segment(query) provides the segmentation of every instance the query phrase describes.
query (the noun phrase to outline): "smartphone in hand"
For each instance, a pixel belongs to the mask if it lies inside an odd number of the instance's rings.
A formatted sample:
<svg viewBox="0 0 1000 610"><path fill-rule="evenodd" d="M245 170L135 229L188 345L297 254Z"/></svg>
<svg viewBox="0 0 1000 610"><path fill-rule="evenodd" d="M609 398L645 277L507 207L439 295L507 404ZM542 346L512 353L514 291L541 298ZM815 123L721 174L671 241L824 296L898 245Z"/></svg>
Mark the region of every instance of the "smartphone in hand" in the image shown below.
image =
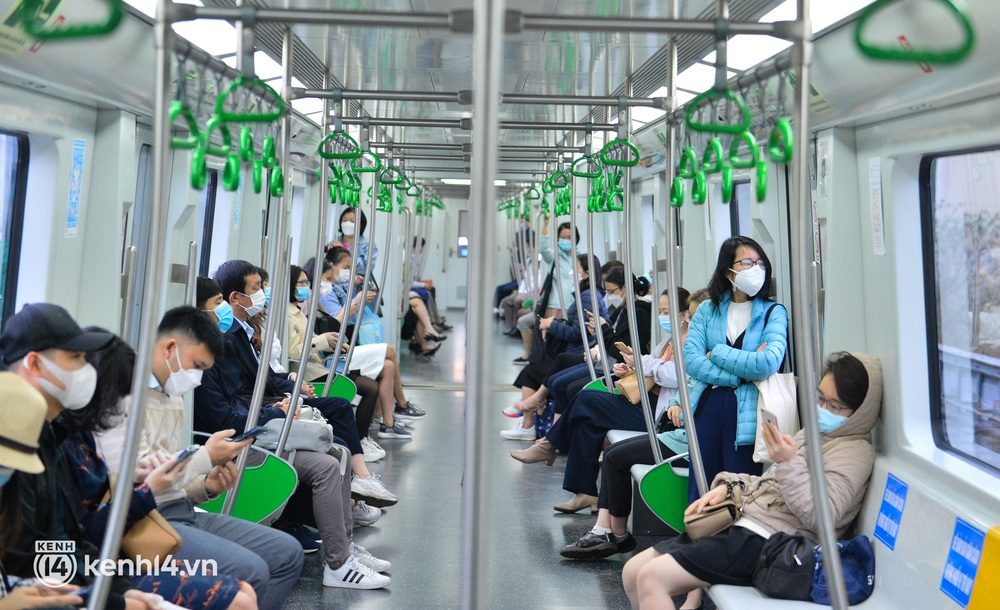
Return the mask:
<svg viewBox="0 0 1000 610"><path fill-rule="evenodd" d="M622 342L615 342L615 346L619 351L620 352L626 353L629 351L629 347L625 344Z"/></svg>
<svg viewBox="0 0 1000 610"><path fill-rule="evenodd" d="M778 421L776 416L771 412L766 409L761 408L761 416L763 424L768 424L773 423L778 428Z"/></svg>
<svg viewBox="0 0 1000 610"><path fill-rule="evenodd" d="M249 438L255 438L259 436L265 432L267 428L263 426L259 426L236 436L226 439L227 441L232 442L241 442Z"/></svg>
<svg viewBox="0 0 1000 610"><path fill-rule="evenodd" d="M171 472L193 457L193 455L202 447L199 445L191 445L183 450L176 456L174 464L169 467L166 472Z"/></svg>

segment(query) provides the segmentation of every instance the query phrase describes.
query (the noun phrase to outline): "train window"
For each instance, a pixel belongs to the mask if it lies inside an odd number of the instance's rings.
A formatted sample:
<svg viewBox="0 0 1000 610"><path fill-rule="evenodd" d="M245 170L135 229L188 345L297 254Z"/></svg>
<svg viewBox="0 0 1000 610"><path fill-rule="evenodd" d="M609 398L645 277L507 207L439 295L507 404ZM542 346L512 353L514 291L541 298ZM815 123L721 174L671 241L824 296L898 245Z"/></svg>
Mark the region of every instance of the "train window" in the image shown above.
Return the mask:
<svg viewBox="0 0 1000 610"><path fill-rule="evenodd" d="M963 153L924 157L921 167L921 201L924 231L924 257L927 291L929 376L931 392L932 425L937 446L987 467L1000 471L1000 148Z"/></svg>
<svg viewBox="0 0 1000 610"><path fill-rule="evenodd" d="M469 250L469 240L468 235L470 231L469 218L467 209L459 211L458 226L458 243L457 256L460 258L467 258Z"/></svg>
<svg viewBox="0 0 1000 610"><path fill-rule="evenodd" d="M201 238L199 246L199 253L198 276L209 276L211 268L212 240L214 232L216 209L216 201L219 179L219 172L215 169L208 170L206 186L199 195L199 217L202 221Z"/></svg>
<svg viewBox="0 0 1000 610"><path fill-rule="evenodd" d="M28 171L29 145L26 135L0 131L0 255L2 259L0 266L0 300L3 323L14 314L20 257L24 210Z"/></svg>

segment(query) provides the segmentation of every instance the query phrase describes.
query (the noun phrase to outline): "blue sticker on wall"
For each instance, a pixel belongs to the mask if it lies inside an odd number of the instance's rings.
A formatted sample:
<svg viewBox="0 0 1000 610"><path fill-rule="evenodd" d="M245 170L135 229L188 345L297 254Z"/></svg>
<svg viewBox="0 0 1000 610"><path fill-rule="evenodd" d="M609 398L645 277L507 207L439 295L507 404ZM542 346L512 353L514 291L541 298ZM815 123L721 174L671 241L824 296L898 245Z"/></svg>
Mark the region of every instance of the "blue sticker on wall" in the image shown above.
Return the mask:
<svg viewBox="0 0 1000 610"><path fill-rule="evenodd" d="M968 605L979 564L986 534L958 517L944 569L940 590L964 608Z"/></svg>
<svg viewBox="0 0 1000 610"><path fill-rule="evenodd" d="M907 497L908 485L889 472L874 532L874 537L884 543L890 550L894 550Z"/></svg>
<svg viewBox="0 0 1000 610"><path fill-rule="evenodd" d="M76 139L73 144L73 148L65 230L64 237L69 238L77 237L78 232L82 184L86 142L81 139Z"/></svg>

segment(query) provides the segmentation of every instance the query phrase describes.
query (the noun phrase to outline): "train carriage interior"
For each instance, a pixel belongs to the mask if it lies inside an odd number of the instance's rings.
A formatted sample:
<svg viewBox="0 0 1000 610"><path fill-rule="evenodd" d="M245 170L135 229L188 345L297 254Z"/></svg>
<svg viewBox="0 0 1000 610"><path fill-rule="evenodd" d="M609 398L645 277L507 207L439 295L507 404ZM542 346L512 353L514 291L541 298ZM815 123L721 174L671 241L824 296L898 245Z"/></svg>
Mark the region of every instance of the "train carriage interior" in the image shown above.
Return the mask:
<svg viewBox="0 0 1000 610"><path fill-rule="evenodd" d="M1000 3L990 0L148 0L0 0L0 350L4 366L39 390L48 408L40 437L18 437L28 411L1 387L0 460L0 549L0 610L83 585L85 595L63 605L96 608L897 608L904 609L1000 608L1000 53ZM109 499L87 498L90 466L72 474L65 500L83 512L48 533L122 565L141 497L156 506L186 555L240 566L194 596L135 575L130 588L160 597L122 597L121 574L89 573L84 562L62 581L40 573L43 535L32 484L76 465L65 451L44 452L62 430L89 440L104 472L137 472L136 486L102 486ZM109 451L108 419L73 412L69 372L51 372L59 353L78 354L96 367L95 411L108 384L111 345L125 353L116 451ZM823 558L801 596L764 587L768 546L797 531ZM55 332L37 320L42 303L56 304L82 338L107 331L122 340L79 351L37 338ZM702 504L735 501L728 529L695 540ZM291 545L300 563L281 567L278 547L252 549L237 532L242 525ZM198 537L202 522L241 554L236 559ZM45 474L3 461L10 452L41 456ZM860 567L844 543L863 537L875 567ZM270 583L242 573L244 553L271 570ZM218 449L226 428L255 438ZM175 429L161 422L163 401L174 406ZM191 522L173 517L178 500ZM777 380L792 394L775 398Z"/></svg>

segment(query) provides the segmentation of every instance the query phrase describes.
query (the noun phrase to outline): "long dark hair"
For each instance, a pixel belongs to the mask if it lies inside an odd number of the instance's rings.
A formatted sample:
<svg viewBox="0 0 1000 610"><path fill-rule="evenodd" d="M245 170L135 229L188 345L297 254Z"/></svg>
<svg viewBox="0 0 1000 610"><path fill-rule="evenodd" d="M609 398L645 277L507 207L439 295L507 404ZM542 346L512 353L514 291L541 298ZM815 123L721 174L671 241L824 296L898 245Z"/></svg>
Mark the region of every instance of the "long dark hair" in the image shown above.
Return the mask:
<svg viewBox="0 0 1000 610"><path fill-rule="evenodd" d="M87 354L86 359L97 371L97 386L91 401L83 408L77 411L63 410L59 417L60 421L75 431L101 432L115 427L120 421L122 414L120 407L120 400L130 394L136 353L127 343L117 336L105 348ZM83 330L90 332L110 332L100 327L88 327Z"/></svg>
<svg viewBox="0 0 1000 610"><path fill-rule="evenodd" d="M602 295L605 293L600 263L597 255L579 254L577 259L584 270L589 274L589 278L580 282L581 293L588 286L597 289ZM598 271L595 273L591 273L592 269Z"/></svg>
<svg viewBox="0 0 1000 610"><path fill-rule="evenodd" d="M766 253L759 243L749 237L741 236L734 236L727 239L722 245L720 249L716 268L708 285L709 294L713 303L718 306L726 293L732 291L732 284L726 274L732 269L737 251L741 246L750 247L756 251L766 266L764 283L761 289L753 298L758 298L771 301L771 265Z"/></svg>
<svg viewBox="0 0 1000 610"><path fill-rule="evenodd" d="M357 241L359 237L363 235L367 225L367 218L363 211L359 208L346 207L343 211L340 216L338 223L338 233L343 235L342 226L344 216L350 212L354 212L356 217L356 228L355 233L352 237Z"/></svg>
<svg viewBox="0 0 1000 610"><path fill-rule="evenodd" d="M300 275L304 273L304 270L300 267L296 265L291 265L290 268L290 293L289 291L290 303L296 304L299 302L296 296L298 285L298 279Z"/></svg>

